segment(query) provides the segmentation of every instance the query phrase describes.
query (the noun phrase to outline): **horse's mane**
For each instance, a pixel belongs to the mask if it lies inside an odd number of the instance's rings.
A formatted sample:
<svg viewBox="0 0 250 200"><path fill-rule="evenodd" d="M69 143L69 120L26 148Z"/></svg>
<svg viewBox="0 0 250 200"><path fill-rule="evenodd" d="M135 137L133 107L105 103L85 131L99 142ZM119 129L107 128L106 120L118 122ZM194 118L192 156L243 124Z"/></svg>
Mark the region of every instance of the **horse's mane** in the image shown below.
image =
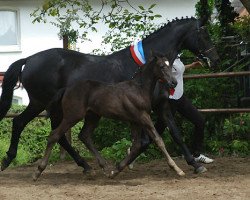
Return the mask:
<svg viewBox="0 0 250 200"><path fill-rule="evenodd" d="M159 29L153 32L148 34L149 35L144 36L143 40L144 39L147 39L151 37L155 37L154 36L159 34L159 33L167 28L168 28L176 24L176 23L180 23L184 22L183 23L187 21L196 21L197 19L193 17L185 17L187 18L182 17L181 19L177 18L171 20L173 21L169 21L169 19L167 23L163 23Z"/></svg>
<svg viewBox="0 0 250 200"><path fill-rule="evenodd" d="M186 23L184 22L191 21L189 22L194 21L198 20L197 19L193 17L185 17L187 18L182 17L181 19L177 18L170 20L172 21L167 20L167 23L162 23L162 24L158 29L153 31L153 32L148 33L148 34L143 36L142 39L144 40L148 39L152 39L156 38L159 34L161 34L162 31L167 31L165 30L171 27L172 27L178 23L179 24ZM110 54L111 55L118 54L116 53L121 53L123 49L124 50L130 48L130 46L127 46L126 48L119 50Z"/></svg>

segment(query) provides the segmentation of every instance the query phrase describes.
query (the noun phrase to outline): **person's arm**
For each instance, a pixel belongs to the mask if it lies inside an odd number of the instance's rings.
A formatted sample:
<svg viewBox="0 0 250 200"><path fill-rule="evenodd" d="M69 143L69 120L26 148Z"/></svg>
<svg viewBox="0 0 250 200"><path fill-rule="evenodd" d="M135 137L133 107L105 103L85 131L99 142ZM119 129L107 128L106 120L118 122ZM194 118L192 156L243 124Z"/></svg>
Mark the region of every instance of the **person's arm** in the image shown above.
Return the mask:
<svg viewBox="0 0 250 200"><path fill-rule="evenodd" d="M201 62L200 61L196 61L190 64L185 65L185 68L188 69L199 67L203 66Z"/></svg>

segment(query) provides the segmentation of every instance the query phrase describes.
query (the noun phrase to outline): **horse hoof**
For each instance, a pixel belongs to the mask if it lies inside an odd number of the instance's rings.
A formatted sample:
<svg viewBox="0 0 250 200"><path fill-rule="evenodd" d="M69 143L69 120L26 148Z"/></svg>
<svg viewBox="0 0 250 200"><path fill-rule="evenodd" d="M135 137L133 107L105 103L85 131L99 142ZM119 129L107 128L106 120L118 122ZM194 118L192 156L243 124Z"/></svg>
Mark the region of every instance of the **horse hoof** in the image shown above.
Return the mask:
<svg viewBox="0 0 250 200"><path fill-rule="evenodd" d="M95 176L96 174L95 170L91 169L85 170L87 169L83 170L83 174L87 176Z"/></svg>
<svg viewBox="0 0 250 200"><path fill-rule="evenodd" d="M128 169L132 170L134 168L134 164L132 163L128 165Z"/></svg>
<svg viewBox="0 0 250 200"><path fill-rule="evenodd" d="M182 171L181 171L177 173L179 174L177 175L181 176L185 176L185 173Z"/></svg>
<svg viewBox="0 0 250 200"><path fill-rule="evenodd" d="M117 176L119 172L116 170L112 170L109 175L108 177L112 179L116 177Z"/></svg>
<svg viewBox="0 0 250 200"><path fill-rule="evenodd" d="M96 175L96 172L93 170L84 170L83 173L85 176L87 180L94 180Z"/></svg>
<svg viewBox="0 0 250 200"><path fill-rule="evenodd" d="M7 168L8 168L8 167L10 163L8 160L9 159L4 158L1 163L0 170L3 171Z"/></svg>
<svg viewBox="0 0 250 200"><path fill-rule="evenodd" d="M92 172L93 171L92 168L84 168L83 173L83 174L87 174Z"/></svg>
<svg viewBox="0 0 250 200"><path fill-rule="evenodd" d="M194 173L199 174L206 172L208 170L203 166L201 166L197 168L194 170Z"/></svg>
<svg viewBox="0 0 250 200"><path fill-rule="evenodd" d="M34 173L33 173L32 177L33 181L37 181L41 174L40 172L36 172Z"/></svg>

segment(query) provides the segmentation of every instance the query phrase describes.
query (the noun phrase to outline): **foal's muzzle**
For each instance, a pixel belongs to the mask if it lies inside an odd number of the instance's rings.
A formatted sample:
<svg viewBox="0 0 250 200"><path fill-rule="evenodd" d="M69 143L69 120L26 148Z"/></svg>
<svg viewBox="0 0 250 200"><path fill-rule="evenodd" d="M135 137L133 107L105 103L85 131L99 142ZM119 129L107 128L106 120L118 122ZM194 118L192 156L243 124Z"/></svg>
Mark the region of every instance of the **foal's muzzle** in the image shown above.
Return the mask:
<svg viewBox="0 0 250 200"><path fill-rule="evenodd" d="M177 81L178 80L175 79L171 80L168 84L170 89L171 88L175 88L177 85Z"/></svg>

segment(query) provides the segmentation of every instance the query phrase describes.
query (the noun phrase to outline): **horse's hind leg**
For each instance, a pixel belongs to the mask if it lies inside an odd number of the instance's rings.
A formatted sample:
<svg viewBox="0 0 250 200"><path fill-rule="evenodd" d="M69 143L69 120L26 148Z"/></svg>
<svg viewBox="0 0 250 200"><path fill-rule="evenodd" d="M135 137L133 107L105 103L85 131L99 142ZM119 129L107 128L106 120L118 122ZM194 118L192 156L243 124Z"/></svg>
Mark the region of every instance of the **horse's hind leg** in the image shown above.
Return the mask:
<svg viewBox="0 0 250 200"><path fill-rule="evenodd" d="M31 102L30 103L24 111L19 115L13 119L12 132L11 139L11 143L9 149L7 153L7 157L4 158L1 163L1 169L2 171L6 169L15 157L16 157L18 145L21 133L26 125L32 120L41 112L44 110L44 107L38 105Z"/></svg>
<svg viewBox="0 0 250 200"><path fill-rule="evenodd" d="M132 145L130 149L131 150L129 154L117 165L117 169L112 171L111 172L110 177L112 178L119 174L121 171L133 161L135 160L135 159L138 155L140 151L141 147L141 129L138 125L134 124L131 124L131 131Z"/></svg>
<svg viewBox="0 0 250 200"><path fill-rule="evenodd" d="M176 164L170 156L166 149L165 145L162 139L158 133L157 132L149 115L148 114L144 114L142 118L142 126L146 128L145 129L147 133L157 145L163 153L165 156L167 160L168 165L177 172L177 174L181 176L185 175L185 174Z"/></svg>
<svg viewBox="0 0 250 200"><path fill-rule="evenodd" d="M66 134L62 135L58 142L69 154L74 160L77 164L79 166L84 168L84 172L87 172L91 170L91 168L88 164L79 154L71 145L68 141L65 135ZM62 111L60 110L51 110L50 113L51 125L53 131L60 123L62 119Z"/></svg>
<svg viewBox="0 0 250 200"><path fill-rule="evenodd" d="M100 121L100 116L99 116L92 112L87 112L86 116L85 117L84 125L78 137L85 145L94 155L97 160L100 167L103 168L105 173L108 169L108 166L106 161L101 155L95 147L91 138L91 136L98 125L99 119Z"/></svg>
<svg viewBox="0 0 250 200"><path fill-rule="evenodd" d="M48 139L47 145L44 156L41 161L36 171L33 175L33 180L36 181L39 177L41 174L45 169L48 163L49 158L52 150L54 146L64 134L68 129L72 127L75 123L68 123L67 121L63 120L62 121L58 127L54 130L51 133Z"/></svg>

